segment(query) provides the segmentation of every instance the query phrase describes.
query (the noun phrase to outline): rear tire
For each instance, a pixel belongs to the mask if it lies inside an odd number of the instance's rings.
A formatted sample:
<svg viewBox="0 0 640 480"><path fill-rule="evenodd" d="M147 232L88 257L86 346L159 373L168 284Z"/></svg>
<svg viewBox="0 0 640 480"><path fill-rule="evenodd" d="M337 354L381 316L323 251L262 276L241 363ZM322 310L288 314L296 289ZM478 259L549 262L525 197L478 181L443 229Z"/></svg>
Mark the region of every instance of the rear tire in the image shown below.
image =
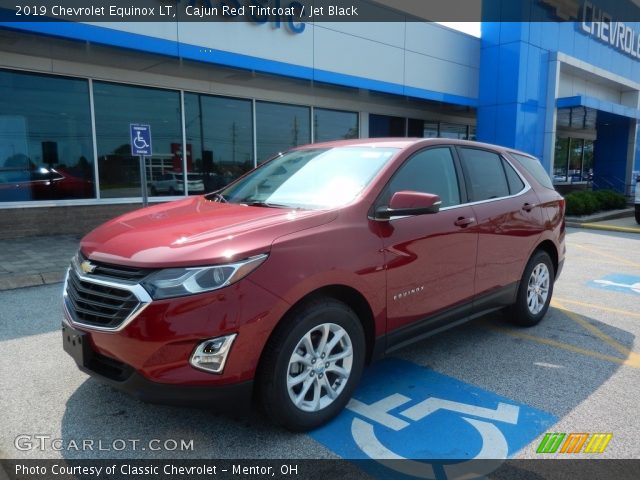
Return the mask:
<svg viewBox="0 0 640 480"><path fill-rule="evenodd" d="M636 204L635 207L635 219L638 224L640 224L640 204ZM640 187L638 187L636 188L640 188Z"/></svg>
<svg viewBox="0 0 640 480"><path fill-rule="evenodd" d="M354 312L346 305L332 298L320 298L297 307L285 318L265 347L258 375L259 397L266 414L272 421L292 431L305 431L318 427L333 418L345 407L358 383L364 366L365 356L365 338L362 324Z"/></svg>
<svg viewBox="0 0 640 480"><path fill-rule="evenodd" d="M528 263L521 279L515 303L507 310L510 321L518 325L528 327L536 325L542 320L548 309L552 295L555 278L555 274L553 264L549 254L542 250L538 250L533 254Z"/></svg>

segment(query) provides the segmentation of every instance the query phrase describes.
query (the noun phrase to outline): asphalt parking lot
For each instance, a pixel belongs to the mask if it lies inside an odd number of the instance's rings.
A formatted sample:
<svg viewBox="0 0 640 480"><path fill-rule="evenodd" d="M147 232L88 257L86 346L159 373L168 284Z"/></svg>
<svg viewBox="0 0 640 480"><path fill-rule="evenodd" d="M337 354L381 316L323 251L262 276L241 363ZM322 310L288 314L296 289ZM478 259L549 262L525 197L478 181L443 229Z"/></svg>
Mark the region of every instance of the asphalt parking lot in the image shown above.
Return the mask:
<svg viewBox="0 0 640 480"><path fill-rule="evenodd" d="M640 235L568 229L566 266L556 286L552 308L540 326L529 329L511 327L502 314L490 315L409 347L369 368L350 408L329 425L309 434L293 434L274 427L261 414L223 415L205 410L143 404L86 377L62 350L60 335L60 284L0 292L0 367L3 386L0 395L0 458L209 458L286 459L384 456L388 458L440 458L465 459L483 455L487 458L533 458L562 456L561 447L554 453L536 453L546 433L587 433L581 450L572 457L640 458L640 425L637 411L640 381ZM583 453L593 434L612 434L602 453ZM94 440L90 449L84 440Z"/></svg>

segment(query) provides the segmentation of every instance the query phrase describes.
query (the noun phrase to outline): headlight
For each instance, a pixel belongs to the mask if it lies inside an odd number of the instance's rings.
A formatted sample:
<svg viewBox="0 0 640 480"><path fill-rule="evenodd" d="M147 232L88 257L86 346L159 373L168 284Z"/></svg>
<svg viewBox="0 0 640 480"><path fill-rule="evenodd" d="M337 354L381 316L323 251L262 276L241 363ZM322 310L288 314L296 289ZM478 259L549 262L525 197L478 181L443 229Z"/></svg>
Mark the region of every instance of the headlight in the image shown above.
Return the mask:
<svg viewBox="0 0 640 480"><path fill-rule="evenodd" d="M266 260L267 254L262 254L234 263L214 266L187 268L173 268L161 270L152 274L142 282L143 287L147 290L154 299L163 299L200 293L215 290L232 284L243 278L254 270Z"/></svg>

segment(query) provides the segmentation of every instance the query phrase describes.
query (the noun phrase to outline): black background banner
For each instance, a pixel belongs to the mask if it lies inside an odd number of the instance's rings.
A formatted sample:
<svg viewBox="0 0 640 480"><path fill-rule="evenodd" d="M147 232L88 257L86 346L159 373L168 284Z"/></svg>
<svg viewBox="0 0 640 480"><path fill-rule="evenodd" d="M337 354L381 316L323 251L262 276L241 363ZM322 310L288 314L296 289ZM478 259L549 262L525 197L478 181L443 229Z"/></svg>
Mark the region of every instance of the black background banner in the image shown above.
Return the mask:
<svg viewBox="0 0 640 480"><path fill-rule="evenodd" d="M66 21L91 22L203 22L238 21L355 22L439 21L450 22L472 22L483 21L506 22L529 21L574 21L583 18L600 18L604 14L613 21L631 22L640 21L640 6L632 0L281 0L41 0L0 0L0 21L9 22Z"/></svg>
<svg viewBox="0 0 640 480"><path fill-rule="evenodd" d="M344 478L356 480L370 478L390 479L397 478L409 479L407 475L395 474L396 470L404 470L403 460L382 461L366 460L252 460L248 459L232 460L122 460L32 460L0 459L0 466L10 480L48 480L52 479L67 480L75 479L114 480L153 479L174 480L235 479L240 478L311 479L326 480ZM619 460L554 458L534 460L475 460L465 462L465 478L474 478L473 472L492 471L480 478L501 480L580 479L596 479L637 480L640 469L640 460ZM444 471L452 462L427 461L435 472ZM73 473L55 474L60 471Z"/></svg>

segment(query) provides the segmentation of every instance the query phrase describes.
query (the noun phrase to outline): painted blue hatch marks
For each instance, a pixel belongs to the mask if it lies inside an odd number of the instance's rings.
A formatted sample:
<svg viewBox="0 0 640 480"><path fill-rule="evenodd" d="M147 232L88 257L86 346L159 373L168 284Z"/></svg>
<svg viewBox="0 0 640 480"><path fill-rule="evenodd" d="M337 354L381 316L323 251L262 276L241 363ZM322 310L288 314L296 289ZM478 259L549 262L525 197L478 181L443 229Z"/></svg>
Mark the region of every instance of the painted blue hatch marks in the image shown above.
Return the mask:
<svg viewBox="0 0 640 480"><path fill-rule="evenodd" d="M621 274L611 274L599 279L593 280L587 283L590 287L616 291L628 294L636 295L640 295L640 276L627 275Z"/></svg>
<svg viewBox="0 0 640 480"><path fill-rule="evenodd" d="M473 472L479 475L485 475L499 466L500 462L475 462L465 465L468 459L502 459L510 457L531 442L557 421L556 417L548 413L406 361L390 359L378 363L367 370L358 389L349 405L334 421L309 435L344 459L375 459L379 462L367 462L359 465L378 477L385 477L392 473L424 478L446 478L463 474L469 466L487 470Z"/></svg>

